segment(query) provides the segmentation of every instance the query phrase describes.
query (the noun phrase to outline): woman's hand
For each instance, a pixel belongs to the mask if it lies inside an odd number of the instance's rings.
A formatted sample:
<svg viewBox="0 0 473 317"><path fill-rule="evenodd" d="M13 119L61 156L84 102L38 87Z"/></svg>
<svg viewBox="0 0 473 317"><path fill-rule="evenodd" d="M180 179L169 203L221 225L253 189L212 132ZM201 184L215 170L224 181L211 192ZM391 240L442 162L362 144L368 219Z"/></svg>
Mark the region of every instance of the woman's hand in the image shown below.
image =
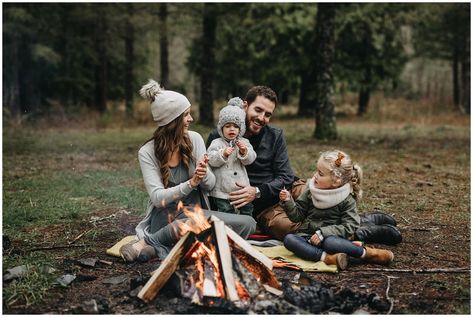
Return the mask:
<svg viewBox="0 0 473 317"><path fill-rule="evenodd" d="M236 141L236 145L237 145L239 149L240 155L245 156L247 152L247 147L245 143L241 141Z"/></svg>
<svg viewBox="0 0 473 317"><path fill-rule="evenodd" d="M286 202L290 200L290 195L289 191L284 188L284 189L280 191L279 195L279 199L284 202Z"/></svg>
<svg viewBox="0 0 473 317"><path fill-rule="evenodd" d="M204 156L202 160L198 162L198 163L194 172L194 174L190 180L190 184L193 188L194 187L198 186L207 173L208 159L208 155L204 153Z"/></svg>
<svg viewBox="0 0 473 317"><path fill-rule="evenodd" d="M234 148L232 147L227 147L223 152L223 156L226 158L228 158L234 150Z"/></svg>
<svg viewBox="0 0 473 317"><path fill-rule="evenodd" d="M310 239L309 242L313 245L317 246L320 245L321 241L320 238L316 232Z"/></svg>

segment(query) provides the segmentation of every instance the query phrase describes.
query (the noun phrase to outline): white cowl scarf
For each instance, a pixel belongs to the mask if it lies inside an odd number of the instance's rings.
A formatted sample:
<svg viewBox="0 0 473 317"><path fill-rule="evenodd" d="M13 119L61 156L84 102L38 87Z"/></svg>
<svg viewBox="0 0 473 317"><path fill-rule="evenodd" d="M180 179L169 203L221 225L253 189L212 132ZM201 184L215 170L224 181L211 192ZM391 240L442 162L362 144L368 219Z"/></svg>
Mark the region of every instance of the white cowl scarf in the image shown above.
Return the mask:
<svg viewBox="0 0 473 317"><path fill-rule="evenodd" d="M320 189L316 188L312 178L309 182L309 187L311 194L312 201L315 207L321 209L326 209L337 205L346 199L350 195L352 191L352 187L351 183L347 183L339 188L331 189Z"/></svg>

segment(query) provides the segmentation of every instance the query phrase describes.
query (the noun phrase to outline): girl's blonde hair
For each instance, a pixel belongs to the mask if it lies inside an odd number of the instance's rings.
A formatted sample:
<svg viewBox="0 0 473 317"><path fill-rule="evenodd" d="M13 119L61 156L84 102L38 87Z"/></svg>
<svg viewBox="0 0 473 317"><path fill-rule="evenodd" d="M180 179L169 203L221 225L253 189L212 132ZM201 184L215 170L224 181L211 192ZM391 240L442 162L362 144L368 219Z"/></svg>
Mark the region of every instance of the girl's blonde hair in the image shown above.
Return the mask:
<svg viewBox="0 0 473 317"><path fill-rule="evenodd" d="M329 165L332 178L334 180L341 179L341 187L347 183L351 182L355 199L356 201L361 200L363 191L362 192L361 183L363 174L361 168L358 164L353 162L350 156L344 152L339 150L334 150L330 151L322 152L321 151L320 158L326 161Z"/></svg>

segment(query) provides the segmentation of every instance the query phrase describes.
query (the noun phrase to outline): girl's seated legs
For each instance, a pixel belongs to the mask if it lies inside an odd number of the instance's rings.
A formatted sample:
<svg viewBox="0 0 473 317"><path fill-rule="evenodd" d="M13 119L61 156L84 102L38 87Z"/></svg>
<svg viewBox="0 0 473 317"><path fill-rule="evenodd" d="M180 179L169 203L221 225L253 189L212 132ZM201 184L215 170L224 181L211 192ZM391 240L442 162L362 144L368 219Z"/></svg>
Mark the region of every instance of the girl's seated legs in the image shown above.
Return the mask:
<svg viewBox="0 0 473 317"><path fill-rule="evenodd" d="M334 235L330 236L326 236L322 242L322 247L326 252L330 254L341 253L345 253L350 256L357 258L361 258L364 252L364 248L360 246L354 244L350 241L344 238L337 236Z"/></svg>
<svg viewBox="0 0 473 317"><path fill-rule="evenodd" d="M291 251L299 257L306 260L317 261L321 260L322 255L324 250L307 242L308 237L306 238L300 236L296 234L287 234L284 239L284 245L287 249Z"/></svg>

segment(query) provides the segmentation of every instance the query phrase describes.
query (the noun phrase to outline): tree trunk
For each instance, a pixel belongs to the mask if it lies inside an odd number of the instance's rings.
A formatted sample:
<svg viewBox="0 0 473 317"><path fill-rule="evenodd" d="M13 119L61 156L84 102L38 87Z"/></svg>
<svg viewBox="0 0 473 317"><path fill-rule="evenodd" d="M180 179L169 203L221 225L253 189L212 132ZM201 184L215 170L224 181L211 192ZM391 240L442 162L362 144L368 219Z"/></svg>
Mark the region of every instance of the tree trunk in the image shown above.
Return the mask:
<svg viewBox="0 0 473 317"><path fill-rule="evenodd" d="M318 3L317 21L315 31L316 37L315 54L316 58L315 73L315 97L315 115L316 127L314 133L314 137L318 139L335 140L337 136L336 124L333 99L334 82L333 75L333 66L335 46L335 22L336 8L335 4L325 3Z"/></svg>
<svg viewBox="0 0 473 317"><path fill-rule="evenodd" d="M168 17L167 3L161 3L159 8L160 26L160 75L161 73L160 84L165 88L169 89L168 84L169 86L169 56L168 49L167 26L167 15Z"/></svg>
<svg viewBox="0 0 473 317"><path fill-rule="evenodd" d="M20 42L19 51L19 64L18 93L21 112L22 115L26 115L30 114L35 110L35 106L38 98L35 94L34 88L38 83L34 81L33 70L33 65L31 53L32 49L30 43L34 43L34 39L27 37L23 37Z"/></svg>
<svg viewBox="0 0 473 317"><path fill-rule="evenodd" d="M134 12L133 11L133 4L129 3L126 4L127 10L127 16L125 36L125 92L126 112L128 116L133 116L133 82L134 78L133 74L134 58L134 28L132 20Z"/></svg>
<svg viewBox="0 0 473 317"><path fill-rule="evenodd" d="M19 39L15 35L14 41L12 44L12 51L13 49L12 55L13 59L10 61L12 64L12 82L9 86L10 90L8 96L8 102L10 109L12 117L17 117L21 114L20 93L20 81L19 83L20 75L20 71L19 48ZM4 86L5 88L5 81Z"/></svg>
<svg viewBox="0 0 473 317"><path fill-rule="evenodd" d="M460 105L460 94L459 73L459 53L457 47L457 45L454 45L453 50L452 58L453 88L453 101L456 108Z"/></svg>
<svg viewBox="0 0 473 317"><path fill-rule="evenodd" d="M199 109L199 119L201 124L208 126L213 126L213 82L215 70L215 41L217 22L215 4L208 3L204 3L203 14L203 34L202 43L203 47L202 52L202 59L201 63L202 67L201 78L201 95Z"/></svg>
<svg viewBox="0 0 473 317"><path fill-rule="evenodd" d="M370 96L370 88L368 87L364 87L360 89L359 94L359 104L357 116L363 116L366 112L368 107Z"/></svg>
<svg viewBox="0 0 473 317"><path fill-rule="evenodd" d="M96 18L97 22L96 24L97 26L95 38L95 46L97 57L98 62L95 67L95 107L100 113L104 113L106 109L107 93L107 65L106 36L106 18L102 8L98 8Z"/></svg>
<svg viewBox="0 0 473 317"><path fill-rule="evenodd" d="M73 40L73 36L71 30L72 26L70 22L71 19L70 14L71 10L65 6L61 6L60 13L60 34L59 32L61 46L60 50L61 60L61 74L62 79L59 85L61 87L60 98L63 106L69 105L73 103L75 89L74 89L72 77L74 75L71 69L72 60L71 55L70 44Z"/></svg>
<svg viewBox="0 0 473 317"><path fill-rule="evenodd" d="M461 104L464 112L467 114L471 114L470 88L471 79L470 78L471 75L470 70L470 32L468 32L468 35L465 40L465 52L462 64L462 92Z"/></svg>

